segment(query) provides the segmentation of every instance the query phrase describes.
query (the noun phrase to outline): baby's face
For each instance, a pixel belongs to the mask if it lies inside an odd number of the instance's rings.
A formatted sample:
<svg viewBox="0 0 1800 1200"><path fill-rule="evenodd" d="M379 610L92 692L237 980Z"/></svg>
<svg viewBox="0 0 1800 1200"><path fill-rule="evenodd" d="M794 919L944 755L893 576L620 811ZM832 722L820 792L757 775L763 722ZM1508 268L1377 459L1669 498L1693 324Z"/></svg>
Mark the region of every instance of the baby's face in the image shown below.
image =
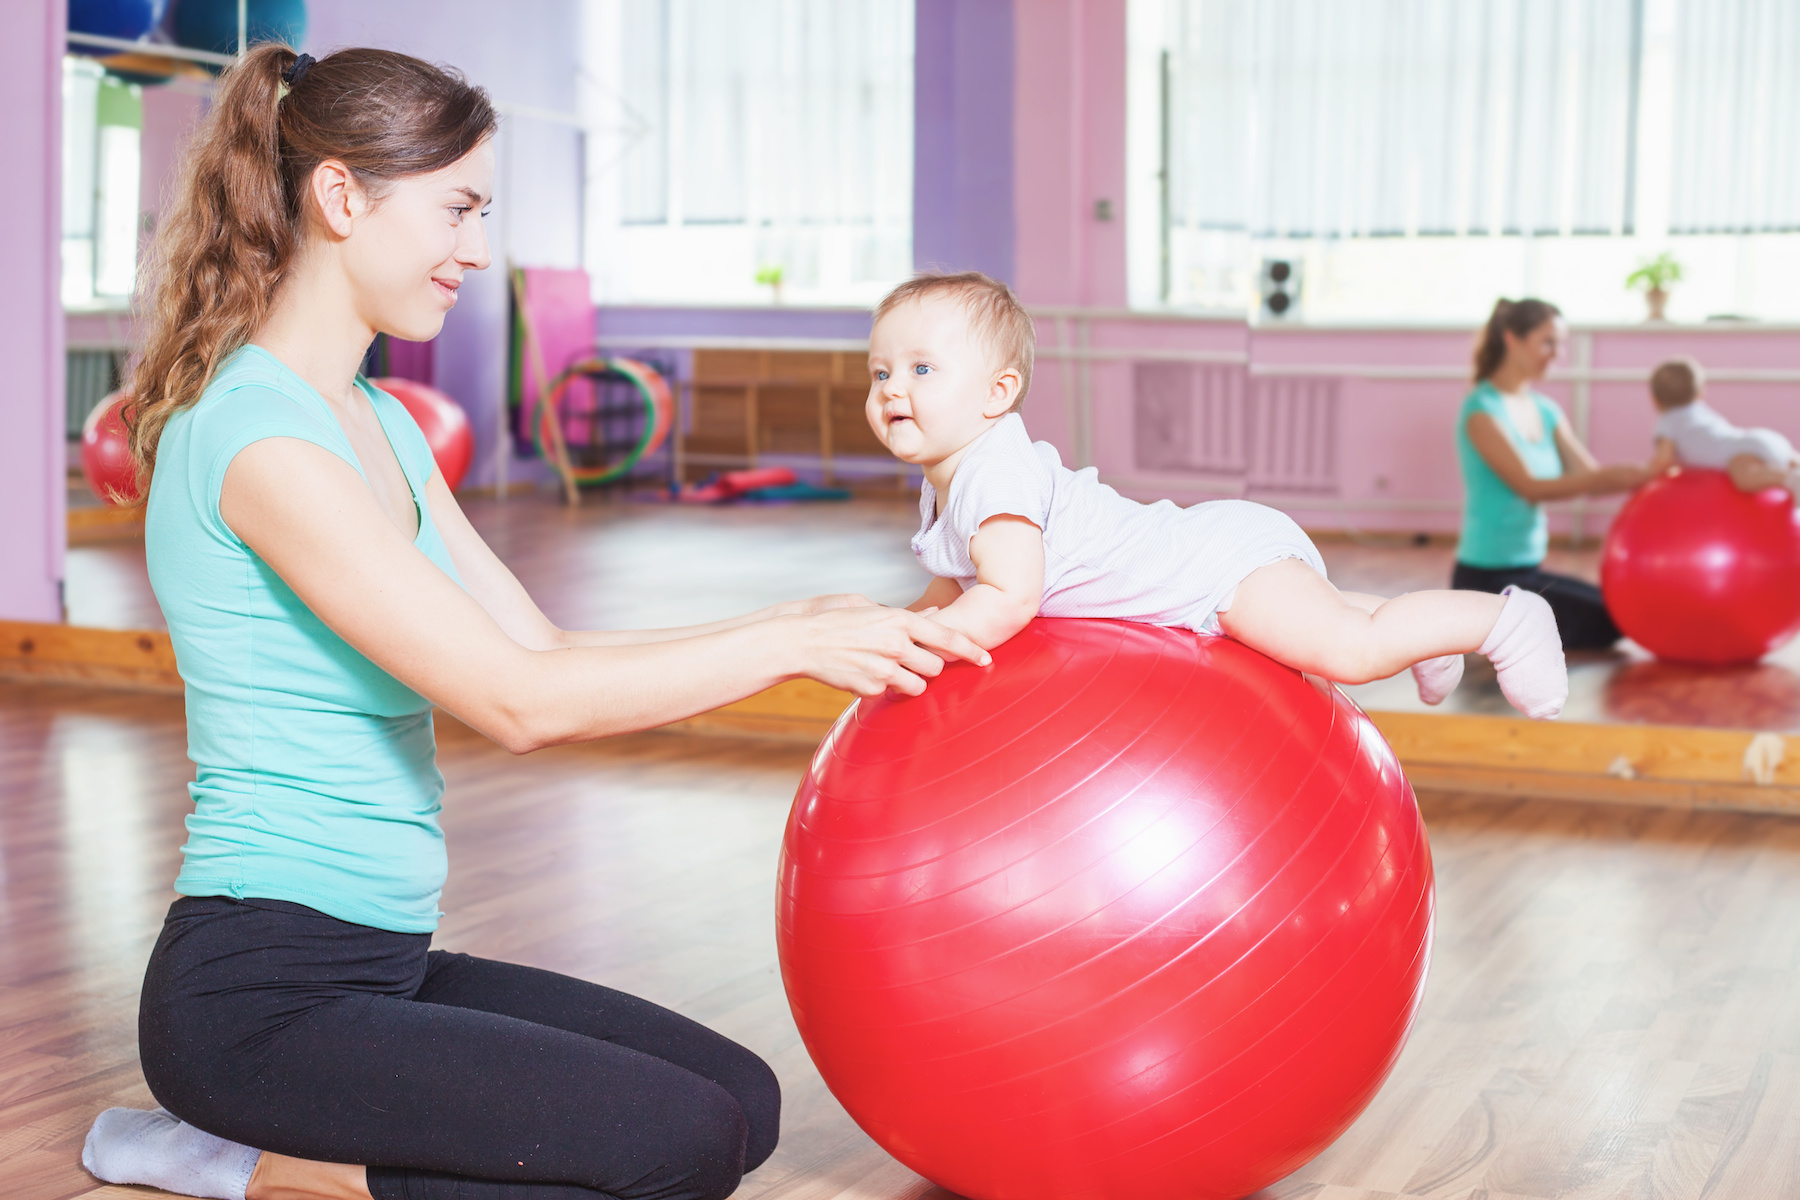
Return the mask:
<svg viewBox="0 0 1800 1200"><path fill-rule="evenodd" d="M1011 407L1011 395L996 382L1005 372L996 368L990 352L974 338L964 308L951 297L928 296L901 304L881 319L871 331L869 364L872 382L865 413L876 435L897 459L917 465L932 466L967 446Z"/></svg>

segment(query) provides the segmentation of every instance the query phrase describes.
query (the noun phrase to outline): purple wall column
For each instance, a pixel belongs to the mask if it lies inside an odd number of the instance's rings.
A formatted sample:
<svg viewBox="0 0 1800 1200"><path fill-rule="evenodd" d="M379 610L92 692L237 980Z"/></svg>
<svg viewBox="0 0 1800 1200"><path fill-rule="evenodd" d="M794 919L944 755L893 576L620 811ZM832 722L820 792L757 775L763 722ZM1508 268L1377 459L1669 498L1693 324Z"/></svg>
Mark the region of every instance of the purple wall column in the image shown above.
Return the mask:
<svg viewBox="0 0 1800 1200"><path fill-rule="evenodd" d="M1006 281L1014 280L1014 190L1013 179L1014 31L1013 0L917 0L915 22L914 262L918 269L979 270Z"/></svg>
<svg viewBox="0 0 1800 1200"><path fill-rule="evenodd" d="M53 622L62 620L61 589L66 531L63 429L65 336L60 299L61 63L66 16L63 0L0 5L0 110L14 115L0 124L0 155L15 182L7 219L0 222L0 619Z"/></svg>

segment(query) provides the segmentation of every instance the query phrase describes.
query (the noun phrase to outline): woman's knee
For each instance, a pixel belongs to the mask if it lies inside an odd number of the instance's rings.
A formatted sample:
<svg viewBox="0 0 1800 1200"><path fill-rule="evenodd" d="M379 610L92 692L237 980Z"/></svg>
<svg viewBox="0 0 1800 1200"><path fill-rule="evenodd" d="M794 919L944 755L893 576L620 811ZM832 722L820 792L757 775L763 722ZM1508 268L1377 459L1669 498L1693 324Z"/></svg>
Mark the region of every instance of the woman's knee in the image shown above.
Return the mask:
<svg viewBox="0 0 1800 1200"><path fill-rule="evenodd" d="M744 1110L731 1092L704 1080L683 1099L679 1109L642 1131L645 1140L658 1147L665 1167L654 1175L649 1188L641 1192L621 1193L631 1200L722 1200L735 1191L747 1167L748 1124Z"/></svg>
<svg viewBox="0 0 1800 1200"><path fill-rule="evenodd" d="M744 1157L744 1171L753 1170L767 1160L775 1149L779 1136L781 1101L780 1085L773 1071L763 1059L748 1050L743 1050L744 1060L736 1073L730 1090L737 1101L746 1123L746 1141Z"/></svg>

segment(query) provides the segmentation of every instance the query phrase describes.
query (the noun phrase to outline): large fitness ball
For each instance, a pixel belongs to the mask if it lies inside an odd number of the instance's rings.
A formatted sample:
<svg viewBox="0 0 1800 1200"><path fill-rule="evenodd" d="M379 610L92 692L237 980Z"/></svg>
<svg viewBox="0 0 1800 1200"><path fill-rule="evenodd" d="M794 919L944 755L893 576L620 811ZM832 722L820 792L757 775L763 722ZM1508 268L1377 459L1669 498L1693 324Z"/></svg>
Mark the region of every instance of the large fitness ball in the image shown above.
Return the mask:
<svg viewBox="0 0 1800 1200"><path fill-rule="evenodd" d="M237 0L176 0L172 28L175 41L181 46L223 54L237 54L238 26ZM305 0L248 0L246 7L247 40L251 46L268 41L280 41L296 48L303 44L307 25Z"/></svg>
<svg viewBox="0 0 1800 1200"><path fill-rule="evenodd" d="M83 425L80 456L83 475L92 493L107 504L133 504L138 496L137 463L129 451L128 435L119 410L128 396L122 390L107 396L91 409Z"/></svg>
<svg viewBox="0 0 1800 1200"><path fill-rule="evenodd" d="M127 40L136 40L143 37L156 27L162 16L165 0L69 0L67 11L68 30ZM78 47L76 52L93 53L94 47Z"/></svg>
<svg viewBox="0 0 1800 1200"><path fill-rule="evenodd" d="M466 414L458 403L440 391L419 382L397 377L385 377L370 381L377 387L398 399L421 429L447 486L453 491L459 486L472 460L474 449L472 430Z"/></svg>
<svg viewBox="0 0 1800 1200"><path fill-rule="evenodd" d="M777 938L784 981L798 1028L827 1085L861 1127L900 1161L943 1187L977 1200L1195 1200L1244 1196L1296 1169L1333 1141L1364 1108L1396 1060L1421 1000L1431 941L1434 883L1427 839L1410 788L1384 739L1345 695L1228 639L1122 622L1041 618L994 652L991 668L952 664L917 698L859 699L823 741L795 797L779 872Z"/></svg>
<svg viewBox="0 0 1800 1200"><path fill-rule="evenodd" d="M1601 580L1606 606L1623 632L1662 658L1714 664L1755 661L1800 631L1800 523L1792 497L1783 489L1744 494L1720 471L1684 469L1645 484L1628 501L1613 522L1603 549Z"/></svg>

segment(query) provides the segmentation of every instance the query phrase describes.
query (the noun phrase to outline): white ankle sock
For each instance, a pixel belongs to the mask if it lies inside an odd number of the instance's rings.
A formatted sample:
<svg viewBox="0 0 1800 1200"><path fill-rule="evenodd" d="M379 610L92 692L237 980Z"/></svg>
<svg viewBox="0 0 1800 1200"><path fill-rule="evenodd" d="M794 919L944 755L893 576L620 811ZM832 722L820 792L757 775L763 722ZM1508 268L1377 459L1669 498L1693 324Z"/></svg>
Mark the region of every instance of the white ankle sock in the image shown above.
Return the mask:
<svg viewBox="0 0 1800 1200"><path fill-rule="evenodd" d="M245 1190L262 1152L201 1131L160 1108L150 1111L117 1107L103 1111L96 1119L83 1147L82 1164L91 1174L108 1183L148 1185L178 1194L216 1200L244 1200Z"/></svg>
<svg viewBox="0 0 1800 1200"><path fill-rule="evenodd" d="M1507 598L1497 621L1478 651L1492 660L1500 687L1507 700L1526 715L1538 719L1553 719L1560 714L1568 696L1567 668L1554 614L1547 602L1538 594L1509 585L1501 594Z"/></svg>
<svg viewBox="0 0 1800 1200"><path fill-rule="evenodd" d="M1424 660L1411 667L1421 701L1429 705L1438 705L1452 693L1461 681L1464 671L1464 660L1462 654L1451 654Z"/></svg>

